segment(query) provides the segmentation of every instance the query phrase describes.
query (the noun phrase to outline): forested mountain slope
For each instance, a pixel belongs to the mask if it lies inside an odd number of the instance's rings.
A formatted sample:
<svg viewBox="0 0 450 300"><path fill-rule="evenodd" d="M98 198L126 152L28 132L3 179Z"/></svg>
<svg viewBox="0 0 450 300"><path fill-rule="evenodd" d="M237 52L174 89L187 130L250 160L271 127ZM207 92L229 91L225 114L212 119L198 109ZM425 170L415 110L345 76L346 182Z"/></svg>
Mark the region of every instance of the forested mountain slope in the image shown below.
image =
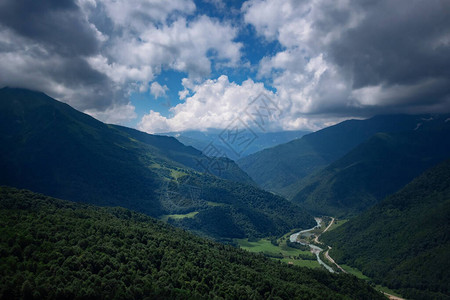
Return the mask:
<svg viewBox="0 0 450 300"><path fill-rule="evenodd" d="M105 124L41 93L27 90L5 88L0 90L0 184L24 188L69 200L109 206L120 206L155 216L175 214L198 213L194 218L196 222L185 227L196 230L215 227L214 237L263 236L281 234L295 227L305 228L315 223L313 218L296 206L284 199L253 188L251 179L230 160L208 158L192 147L185 146L172 137L150 135L131 129ZM218 229L215 220L200 217L219 210L224 211L223 221L229 226Z"/></svg>
<svg viewBox="0 0 450 300"><path fill-rule="evenodd" d="M398 290L409 299L450 299L450 159L425 172L397 193L387 198L369 210L338 228L321 236L322 240L333 246L331 256L341 263L346 263L356 267L375 280Z"/></svg>
<svg viewBox="0 0 450 300"><path fill-rule="evenodd" d="M298 191L298 182L305 177L317 171L338 159L360 144L379 132L397 132L414 129L420 124L425 123L429 116L391 115L378 116L365 120L349 120L304 136L300 139L252 154L237 161L238 165L258 184L264 189L292 198Z"/></svg>
<svg viewBox="0 0 450 300"><path fill-rule="evenodd" d="M447 158L450 158L450 124L445 116L439 116L416 130L397 133L379 133L321 171L304 180L301 190L293 199L294 202L299 203L313 213L337 216L353 215L362 212L385 197L397 191L428 168Z"/></svg>
<svg viewBox="0 0 450 300"><path fill-rule="evenodd" d="M352 276L331 274L325 271L302 268L276 262L262 256L206 240L143 215L121 208L103 208L54 199L38 194L5 187L0 187L0 299L44 298L49 299L169 299L384 299L381 295L364 282Z"/></svg>

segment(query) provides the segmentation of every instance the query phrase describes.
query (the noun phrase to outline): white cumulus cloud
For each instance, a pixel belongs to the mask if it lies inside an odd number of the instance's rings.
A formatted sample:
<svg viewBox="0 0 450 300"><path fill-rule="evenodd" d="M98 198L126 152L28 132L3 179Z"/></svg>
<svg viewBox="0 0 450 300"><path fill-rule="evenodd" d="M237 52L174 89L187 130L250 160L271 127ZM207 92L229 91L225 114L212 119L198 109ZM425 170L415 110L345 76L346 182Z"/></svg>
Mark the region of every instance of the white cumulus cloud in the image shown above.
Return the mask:
<svg viewBox="0 0 450 300"><path fill-rule="evenodd" d="M162 116L160 113L153 111L143 117L138 127L141 130L151 133L174 131L181 131L189 129L200 130L205 130L209 128L224 128L236 118L240 118L244 121L250 124L251 121L244 111L249 104L261 93L265 93L275 100L273 93L265 89L263 83L257 83L250 79L246 80L240 85L229 81L227 76L223 75L218 78L206 80L200 84L194 86L192 90L192 96L186 98L185 102L181 103L170 109L171 116L167 117Z"/></svg>
<svg viewBox="0 0 450 300"><path fill-rule="evenodd" d="M166 94L168 90L168 88L166 85L162 86L157 82L153 82L150 87L150 93L156 98L166 97Z"/></svg>

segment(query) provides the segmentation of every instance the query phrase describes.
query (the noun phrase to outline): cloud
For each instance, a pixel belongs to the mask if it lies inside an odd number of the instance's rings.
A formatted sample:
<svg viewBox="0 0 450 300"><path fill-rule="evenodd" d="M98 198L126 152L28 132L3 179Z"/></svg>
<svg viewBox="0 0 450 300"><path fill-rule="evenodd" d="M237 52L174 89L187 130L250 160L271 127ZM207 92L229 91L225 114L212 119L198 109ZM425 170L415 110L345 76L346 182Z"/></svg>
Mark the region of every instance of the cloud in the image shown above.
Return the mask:
<svg viewBox="0 0 450 300"><path fill-rule="evenodd" d="M245 110L254 99L262 93L267 93L271 98L275 95L265 89L263 83L256 83L250 79L246 80L240 85L229 81L227 76L223 75L218 78L206 80L200 84L194 86L192 91L192 96L186 98L185 102L178 105L170 109L172 116L168 117L164 117L160 113L153 111L143 117L138 127L141 130L151 133L175 131L181 131L189 129L198 130L205 130L209 128L224 128L236 118L240 118L245 122L251 124L251 119L245 114Z"/></svg>
<svg viewBox="0 0 450 300"><path fill-rule="evenodd" d="M168 88L166 85L162 86L157 82L153 82L150 87L150 93L156 98L166 97L166 94L168 90Z"/></svg>
<svg viewBox="0 0 450 300"><path fill-rule="evenodd" d="M99 6L103 7L107 15L116 27L127 27L133 30L142 31L147 24L161 23L165 23L166 19L177 13L182 15L191 14L195 11L196 7L193 1L189 0L173 0L169 1L163 0L150 0L146 1L138 0L104 0L102 1L84 0L85 4L90 5L94 4L94 7Z"/></svg>
<svg viewBox="0 0 450 300"><path fill-rule="evenodd" d="M191 77L199 80L209 75L214 66L213 59L234 66L240 62L242 44L234 41L238 31L233 26L205 16L191 16L197 8L192 0L175 0L171 1L155 0L144 1L104 0L63 0L57 1L5 0L0 3L0 86L24 87L42 91L79 109L108 122L116 120L126 122L125 118L118 118L116 112L125 107L124 114L128 118L135 117L129 105L129 95L135 91L144 91L148 89L148 84L164 69L171 69L186 73Z"/></svg>
<svg viewBox="0 0 450 300"><path fill-rule="evenodd" d="M105 108L118 96L117 91L110 83L107 76L92 69L84 58L85 55L96 52L98 48L97 34L82 17L75 17L80 11L74 6L58 2L54 8L49 1L42 1L42 6L24 1L3 1L0 5L0 14L6 14L0 17L0 86L23 87L43 91L80 109L88 109L94 107ZM73 36L73 40L68 39L68 36ZM52 28L57 28L53 34ZM22 10L25 17L21 15ZM17 19L15 22L13 16Z"/></svg>
<svg viewBox="0 0 450 300"><path fill-rule="evenodd" d="M135 107L130 103L125 104L117 104L109 107L105 110L100 111L95 109L84 111L88 114L99 120L103 120L103 122L113 124L122 124L129 120L136 118L137 116L135 112Z"/></svg>
<svg viewBox="0 0 450 300"><path fill-rule="evenodd" d="M371 3L360 3L359 6L367 12L363 21L356 27L343 33L340 38L330 43L329 47L331 59L344 70L354 75L353 82L355 88L382 83L386 85L396 84L407 85L419 82L427 78L448 78L450 74L450 28L449 9L443 9L443 1L430 1L426 2L413 0L414 1L378 1Z"/></svg>
<svg viewBox="0 0 450 300"><path fill-rule="evenodd" d="M103 56L91 61L93 67L100 71L104 72L114 80L120 82L129 79L141 81L146 80L151 81L163 68L167 68L188 73L191 77L200 78L210 75L211 69L211 59L224 60L235 66L241 58L240 49L242 45L234 41L238 31L230 25L224 24L205 16L201 16L190 22L183 18L179 18L171 24L160 26L150 25L140 32L137 38L127 34L116 37L110 41L111 45Z"/></svg>
<svg viewBox="0 0 450 300"><path fill-rule="evenodd" d="M221 11L222 11L227 7L223 0L203 0L204 2L209 3L213 5L218 9Z"/></svg>
<svg viewBox="0 0 450 300"><path fill-rule="evenodd" d="M392 111L397 112L420 113L425 109L430 112L439 113L446 111L446 107L448 108L450 97L449 81L444 79L426 79L423 81L408 85L398 85L382 86L384 85L368 86L353 90L351 94L353 98L357 99L360 104L367 107L374 106L378 106L389 107Z"/></svg>
<svg viewBox="0 0 450 300"><path fill-rule="evenodd" d="M140 123L145 130L154 131L159 127L173 130L215 127L221 128L243 108L238 99L243 103L260 92L270 93L284 112L271 127L289 129L312 128L346 118L385 113L450 111L450 6L447 1L391 0L368 1L350 0L248 0L241 6L240 15L236 15L236 5L224 1L210 0L205 3L188 0L58 0L2 0L0 4L0 86L24 87L42 91L77 108L108 122L124 122L135 116L129 96L135 92L150 92L157 97L163 97L168 90L155 81L163 71L172 70L186 74L179 96L183 102L170 111L170 117L151 111ZM239 84L221 75L231 74L240 82L247 77L252 77L256 68L256 76ZM265 50L265 56L256 64L250 66L254 54L259 56ZM203 12L215 14L221 18L207 17Z"/></svg>
<svg viewBox="0 0 450 300"><path fill-rule="evenodd" d="M89 23L82 11L73 1L47 1L7 0L0 3L0 86L22 87L42 91L81 110L105 110L114 105L119 105L128 103L121 88L117 86L104 74L92 68L85 58L100 52L104 38L93 24Z"/></svg>
<svg viewBox="0 0 450 300"><path fill-rule="evenodd" d="M290 112L293 124L297 118L332 118L367 116L379 113L404 112L434 112L438 109L449 111L450 77L450 31L449 6L443 1L357 1L347 0L333 1L317 0L303 1L249 0L242 6L245 22L252 25L260 36L269 41L278 41L283 48L279 52L265 57L260 61L258 73L259 78L265 78L276 88L278 96L282 99L289 99L292 104Z"/></svg>
<svg viewBox="0 0 450 300"><path fill-rule="evenodd" d="M43 46L49 51L70 55L88 55L94 53L98 50L99 46L95 31L86 20L83 16L78 6L72 1L63 0L59 1L44 0L38 2L31 0L5 0L0 3L0 24L13 31L17 34Z"/></svg>
<svg viewBox="0 0 450 300"><path fill-rule="evenodd" d="M303 115L292 114L293 105L288 97L284 97L283 93L274 93L264 87L263 83L258 82L248 79L240 84L230 81L227 76L223 75L216 79L210 79L197 84L185 78L182 83L185 87L183 95L191 94L184 102L170 109L171 116L166 117L157 112L152 110L144 116L138 125L138 129L150 133L156 133L173 132L189 130L197 130L204 131L210 129L222 129L237 126L241 128L249 128L254 132L305 129L317 130L326 125L331 125L346 118L340 117L329 118L331 117L317 116L311 118L305 114Z"/></svg>

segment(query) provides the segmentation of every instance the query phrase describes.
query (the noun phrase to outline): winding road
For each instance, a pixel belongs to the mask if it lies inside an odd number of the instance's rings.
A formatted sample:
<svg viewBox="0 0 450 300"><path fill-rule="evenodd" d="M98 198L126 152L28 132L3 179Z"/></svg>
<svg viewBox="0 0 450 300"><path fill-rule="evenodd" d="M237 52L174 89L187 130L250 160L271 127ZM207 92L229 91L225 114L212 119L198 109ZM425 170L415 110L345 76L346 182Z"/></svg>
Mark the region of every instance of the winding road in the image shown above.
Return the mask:
<svg viewBox="0 0 450 300"><path fill-rule="evenodd" d="M328 225L322 233L324 233L331 227L335 220L335 219L333 216L332 219ZM317 235L314 240L314 242L319 243L317 244L322 244L319 240L319 236L321 235Z"/></svg>
<svg viewBox="0 0 450 300"><path fill-rule="evenodd" d="M341 272L346 273L348 273L330 257L329 252L329 251L331 248L329 245L327 250L324 254L326 258L338 268ZM331 227L335 220L335 219L336 218L332 217L330 222L327 227L326 227L322 233L322 234L326 232ZM315 243L321 244L323 243L319 241L319 238L321 234L320 234L316 236L314 240Z"/></svg>
<svg viewBox="0 0 450 300"><path fill-rule="evenodd" d="M299 243L303 245L307 245L311 248L311 252L315 254L317 259L318 263L326 268L329 272L333 273L335 272L332 267L328 266L327 264L322 261L319 255L323 250L323 249L315 245L301 242L297 239L301 234L309 232L321 226L322 220L321 218L315 218L317 225L311 229L303 230L299 232L295 233L290 236L290 241ZM330 228L328 226L326 229Z"/></svg>
<svg viewBox="0 0 450 300"><path fill-rule="evenodd" d="M325 267L330 272L334 273L333 269L327 265L320 259L319 254L323 249L314 245L308 244L310 247L312 252L316 254L319 263ZM310 229L301 231L295 234L290 237L291 242L298 242L302 244L306 244L306 243L302 243L297 240L299 235L305 232L311 231L320 226L322 220L320 218L316 218L317 225ZM327 260L335 265L338 269L344 273L347 273L342 267L335 262L333 258L330 257L329 252L331 248L329 245L327 250L324 254ZM320 235L328 231L336 219L332 217L331 221L321 234L317 235L314 239L314 242L318 244L324 244L318 240ZM383 291L379 291L386 296L391 300L405 300L405 299L385 292ZM293 239L294 236L294 241Z"/></svg>
<svg viewBox="0 0 450 300"><path fill-rule="evenodd" d="M332 247L328 246L328 250L324 253L325 257L332 263L337 266L337 269L338 267L343 273L347 273L343 268L334 261L334 259L332 259L329 255L329 251L331 248Z"/></svg>

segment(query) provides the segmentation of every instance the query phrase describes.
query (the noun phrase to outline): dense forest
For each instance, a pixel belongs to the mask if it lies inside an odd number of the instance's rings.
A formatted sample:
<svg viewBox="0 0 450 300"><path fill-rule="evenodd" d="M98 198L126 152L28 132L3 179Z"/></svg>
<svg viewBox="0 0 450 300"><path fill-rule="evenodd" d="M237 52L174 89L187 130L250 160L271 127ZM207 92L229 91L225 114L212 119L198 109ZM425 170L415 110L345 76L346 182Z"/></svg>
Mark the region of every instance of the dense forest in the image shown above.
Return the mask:
<svg viewBox="0 0 450 300"><path fill-rule="evenodd" d="M59 299L161 299L165 298L182 299L384 299L381 295L364 282L350 275L336 275L323 271L291 266L248 252L201 238L141 214L126 209L99 207L59 200L27 191L0 187L0 299L31 299L36 298Z"/></svg>
<svg viewBox="0 0 450 300"><path fill-rule="evenodd" d="M261 190L255 187L238 183L231 185L227 182L214 177L196 176L190 175L190 183L203 187L201 191L201 198L205 199L214 204L198 210L200 212L193 218L185 218L169 221L177 226L193 230L211 237L220 238L263 237L272 236L280 236L295 228L309 228L315 225L314 219L304 209L297 207L278 196ZM193 202L186 201L184 204L188 205Z"/></svg>
<svg viewBox="0 0 450 300"><path fill-rule="evenodd" d="M385 199L370 210L351 220L337 229L322 235L321 239L334 247L329 254L339 262L355 266L376 281L398 290L407 298L418 299L450 299L450 160L438 165L417 178L397 193Z"/></svg>

